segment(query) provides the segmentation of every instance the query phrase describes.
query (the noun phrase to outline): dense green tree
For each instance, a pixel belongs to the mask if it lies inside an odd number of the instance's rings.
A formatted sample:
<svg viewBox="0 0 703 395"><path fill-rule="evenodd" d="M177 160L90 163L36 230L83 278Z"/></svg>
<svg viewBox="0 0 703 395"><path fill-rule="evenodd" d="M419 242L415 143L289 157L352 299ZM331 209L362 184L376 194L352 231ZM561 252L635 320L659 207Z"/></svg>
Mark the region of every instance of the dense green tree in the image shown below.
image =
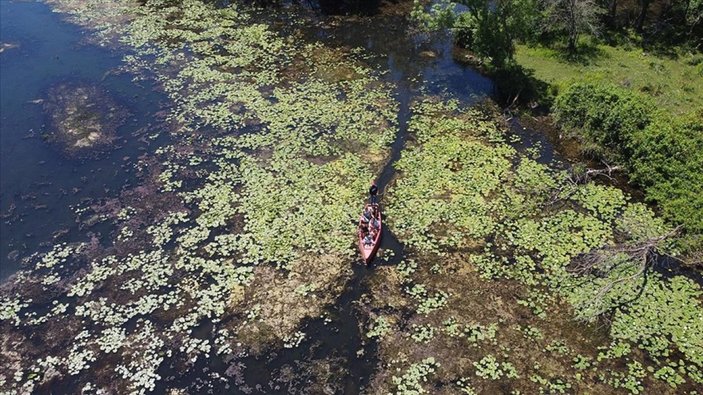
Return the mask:
<svg viewBox="0 0 703 395"><path fill-rule="evenodd" d="M649 126L633 135L630 140L632 154L629 160L633 179L645 187L648 199L658 202L666 217L677 223L684 223L689 230L703 233L703 171L703 111L686 117L671 118L667 116L657 116Z"/></svg>
<svg viewBox="0 0 703 395"><path fill-rule="evenodd" d="M444 1L433 6L429 11L425 11L422 1L416 0L413 15L427 29L449 28L454 32L457 44L470 49L479 56L488 60L495 67L502 68L512 61L514 50L514 41L523 40L531 36L535 30L538 15L536 0L474 0Z"/></svg>

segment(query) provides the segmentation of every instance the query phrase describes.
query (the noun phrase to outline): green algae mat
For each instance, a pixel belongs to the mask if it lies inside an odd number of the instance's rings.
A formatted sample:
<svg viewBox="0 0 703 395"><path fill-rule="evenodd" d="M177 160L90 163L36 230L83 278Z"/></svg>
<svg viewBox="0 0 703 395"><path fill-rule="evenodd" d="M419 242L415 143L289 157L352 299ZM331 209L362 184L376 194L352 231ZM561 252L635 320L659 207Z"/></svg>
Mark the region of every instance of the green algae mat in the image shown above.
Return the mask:
<svg viewBox="0 0 703 395"><path fill-rule="evenodd" d="M326 349L306 323L334 324L333 307L345 297L345 285L357 279L354 223L369 183L390 159L391 145L399 131L396 87L368 63L364 49L332 47L306 38L295 26L308 23L304 17L288 16L286 30L259 10L233 4L217 6L203 1L50 0L51 6L71 21L91 30L92 41L124 50L124 71L156 84L171 100L162 124L170 142L135 164L143 183L104 203L76 209L80 217L88 216L113 228L109 244L95 240L57 244L26 258L28 267L5 281L0 291L0 392L119 393L237 391L248 393L607 393L694 392L703 382L703 323L700 286L685 276L666 277L643 266L636 252L665 246L672 229L645 207L614 187L572 181L568 172L543 163L514 147L517 140L490 105L474 108L438 95L414 98L408 130L411 137L395 166L397 173L383 198L391 230L406 247L399 263L378 266L364 276L363 295L353 302L354 328L369 355L357 360L370 365L362 389L340 383L348 357L333 349L328 355L306 359L306 350ZM275 354L298 356L295 363L275 368L276 383L259 382L263 362ZM389 251L383 251L381 262L396 262Z"/></svg>

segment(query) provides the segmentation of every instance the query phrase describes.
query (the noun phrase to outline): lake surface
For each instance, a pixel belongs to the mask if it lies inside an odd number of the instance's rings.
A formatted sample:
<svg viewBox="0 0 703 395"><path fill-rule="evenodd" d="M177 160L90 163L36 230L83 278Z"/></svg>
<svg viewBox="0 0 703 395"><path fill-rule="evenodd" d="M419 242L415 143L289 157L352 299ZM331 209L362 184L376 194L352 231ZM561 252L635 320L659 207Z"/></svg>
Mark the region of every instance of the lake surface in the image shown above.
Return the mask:
<svg viewBox="0 0 703 395"><path fill-rule="evenodd" d="M169 103L148 84L134 84L131 75L117 73L123 54L117 49L96 47L85 40L90 33L65 22L46 5L41 3L2 1L0 9L0 41L18 45L0 54L1 121L0 126L1 152L0 205L3 215L0 252L0 279L5 279L21 268L21 259L33 253L46 251L51 244L86 240L93 236L106 245L111 243L111 225L102 225L81 229L76 221L75 209L119 195L120 191L141 183L133 171L132 163L137 157L148 154L167 141L166 136L148 140L137 138L160 123L156 113ZM371 54L370 61L374 67L385 72L383 79L395 86L394 96L399 103L397 135L391 147L390 160L377 179L382 192L396 174L393 164L399 159L406 141L411 100L421 95L432 94L456 99L466 106L491 98L496 93L492 81L473 69L455 62L451 40L447 37L414 34L403 17L391 13L368 18L335 18L311 16L314 21L305 31L309 41L318 40L331 46L363 48ZM356 393L366 385L376 366L373 342L365 342L360 332L355 306L374 274L373 269L350 262L354 274L341 296L325 318L310 319L302 324L308 337L299 347L270 353L261 358L242 358L246 366L245 382L260 392L286 392L284 388L270 388L271 374L304 359L313 360L340 358L344 364L344 393ZM120 127L117 146L95 159L72 159L41 138L49 126L41 104L51 86L67 82L99 86L130 111L129 120ZM157 392L164 392L168 385L198 383L203 372L224 372L229 369L225 361L215 357L199 361L186 376L166 364L158 372L166 380L157 386ZM543 160L550 161L556 157L547 139L533 131L523 132L517 124L514 131L523 137L519 148L527 149L539 141ZM382 248L394 252L395 256L382 264L393 265L403 259L403 246L385 227ZM196 337L211 338L212 323L204 322L195 332ZM76 391L78 383L67 379L60 390ZM216 387L215 392L226 391L230 387Z"/></svg>
<svg viewBox="0 0 703 395"><path fill-rule="evenodd" d="M0 227L0 279L4 279L19 268L21 258L44 248L45 243L77 241L85 237L78 229L73 208L92 200L115 196L126 184L135 182L130 166L125 165L150 149L131 134L153 123L153 113L158 111L162 97L150 88L136 85L129 75L114 73L121 64L122 53L85 43L88 33L74 25L64 22L45 3L3 0L0 4L0 42L17 45L0 53L0 211L4 214ZM48 119L39 101L45 100L49 88L61 83L79 83L99 86L130 111L131 115L119 131L117 147L96 159L69 159L59 148L44 141L42 135L49 131Z"/></svg>
<svg viewBox="0 0 703 395"><path fill-rule="evenodd" d="M37 2L2 1L0 9L0 42L16 45L0 54L0 87L1 91L0 106L0 210L2 214L0 256L0 279L4 279L21 267L21 258L46 248L47 243L79 241L86 235L79 231L74 209L93 201L116 196L123 187L135 182L129 163L145 151L153 150L132 136L134 132L155 123L154 115L163 103L163 97L150 87L134 84L130 75L118 73L122 55L118 50L98 47L87 42L90 33L64 21L45 4ZM385 78L398 85L397 96L402 105L398 118L401 123L407 122L409 99L419 93L434 94L443 93L470 103L493 94L494 86L490 80L471 68L460 66L452 58L451 40L408 35L408 25L401 16L385 16L333 24L309 30L310 38L340 46L363 47L373 54L378 67L389 69ZM94 85L104 89L131 112L128 122L119 129L117 148L102 155L97 160L69 158L57 147L47 143L42 137L51 128L41 103L50 87L64 83L77 83ZM402 130L394 147L396 160L404 142ZM393 171L390 165L381 178L382 188L390 179ZM103 233L109 231L98 226L92 232ZM394 26L390 36L385 28L389 25Z"/></svg>

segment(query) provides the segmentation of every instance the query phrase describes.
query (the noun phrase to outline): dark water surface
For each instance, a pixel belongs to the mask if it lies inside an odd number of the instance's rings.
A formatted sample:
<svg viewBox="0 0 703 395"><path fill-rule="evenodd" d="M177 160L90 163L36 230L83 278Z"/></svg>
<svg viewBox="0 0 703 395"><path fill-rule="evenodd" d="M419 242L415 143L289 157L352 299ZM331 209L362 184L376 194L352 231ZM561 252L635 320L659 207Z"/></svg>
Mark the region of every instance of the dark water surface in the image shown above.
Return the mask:
<svg viewBox="0 0 703 395"><path fill-rule="evenodd" d="M0 54L0 210L2 217L0 228L0 281L13 273L20 267L20 258L36 251L45 251L47 243L83 240L85 235L79 233L72 208L88 198L97 199L116 195L123 186L134 181L130 165L145 149L145 142L138 142L132 133L154 122L152 113L158 110L160 97L150 89L136 85L128 75L116 75L111 72L121 64L121 53L82 42L91 33L82 31L76 26L66 23L45 4L34 2L0 0L0 42L19 45ZM50 86L62 83L76 83L96 85L105 90L120 104L128 109L131 115L118 132L117 148L95 159L69 159L58 148L43 141L42 134L48 131L47 119L40 103L31 103L45 98ZM106 230L96 227L93 231Z"/></svg>

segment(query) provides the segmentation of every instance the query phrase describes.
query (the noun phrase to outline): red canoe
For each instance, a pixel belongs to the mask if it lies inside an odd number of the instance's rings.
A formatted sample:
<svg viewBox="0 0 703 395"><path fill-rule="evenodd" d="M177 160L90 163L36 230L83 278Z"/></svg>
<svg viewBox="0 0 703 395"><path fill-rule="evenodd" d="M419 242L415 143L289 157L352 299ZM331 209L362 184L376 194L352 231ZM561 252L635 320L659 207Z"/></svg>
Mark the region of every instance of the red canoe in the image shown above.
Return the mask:
<svg viewBox="0 0 703 395"><path fill-rule="evenodd" d="M358 231L358 244L363 260L367 265L373 259L380 245L380 240L382 232L381 212L378 204L367 204L363 210L371 210L376 213L374 217L378 222L378 226L375 230L369 223L365 223L363 213L360 217ZM365 235L363 229L367 229L371 235L371 242L365 241Z"/></svg>

